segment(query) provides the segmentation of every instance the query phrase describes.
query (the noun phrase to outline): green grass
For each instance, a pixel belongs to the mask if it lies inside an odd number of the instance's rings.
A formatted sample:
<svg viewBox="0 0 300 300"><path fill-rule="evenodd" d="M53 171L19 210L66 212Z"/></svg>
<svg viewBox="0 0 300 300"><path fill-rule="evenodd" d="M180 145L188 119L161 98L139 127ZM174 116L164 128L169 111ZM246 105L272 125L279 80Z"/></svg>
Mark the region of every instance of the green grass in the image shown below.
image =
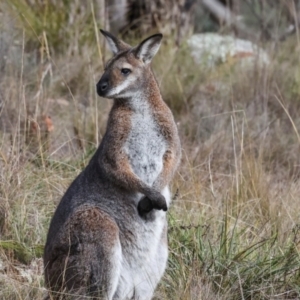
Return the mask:
<svg viewBox="0 0 300 300"><path fill-rule="evenodd" d="M229 226L229 216L225 215L217 231L212 232L211 228L214 224L181 227L177 225L171 225L170 244L171 254L169 262L169 270L166 282L166 291L170 298L172 294L178 294L178 277L182 293L175 299L197 299L198 295L193 293L193 289L200 289L199 283L208 281L212 293L222 299L272 299L278 297L290 299L296 297L299 292L299 269L300 265L298 248L299 241L296 237L298 228L286 233L286 244L282 245L278 240L278 233L270 229L267 234L262 237L252 235L247 227L238 228L238 220Z"/></svg>

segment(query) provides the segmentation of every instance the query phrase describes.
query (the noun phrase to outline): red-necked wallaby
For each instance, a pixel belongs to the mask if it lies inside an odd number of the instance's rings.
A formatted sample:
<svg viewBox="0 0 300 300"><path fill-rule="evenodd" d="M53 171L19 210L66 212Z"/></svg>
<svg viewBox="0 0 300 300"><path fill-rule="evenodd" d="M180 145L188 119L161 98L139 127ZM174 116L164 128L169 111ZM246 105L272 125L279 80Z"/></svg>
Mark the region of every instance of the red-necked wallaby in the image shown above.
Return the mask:
<svg viewBox="0 0 300 300"><path fill-rule="evenodd" d="M70 186L58 206L51 222L44 253L45 279L52 298L57 299L63 298L80 299L83 295L108 300L115 299L122 300L131 299L148 300L152 298L155 289L165 270L168 255L166 211L171 201L168 185L179 163L181 151L177 128L170 110L162 99L158 85L149 64L161 45L162 34L156 34L143 41L136 47L132 47L107 32L101 30L115 56L106 64L104 73L97 85L97 91L100 96L115 100L110 112L106 132L98 149L88 165Z"/></svg>

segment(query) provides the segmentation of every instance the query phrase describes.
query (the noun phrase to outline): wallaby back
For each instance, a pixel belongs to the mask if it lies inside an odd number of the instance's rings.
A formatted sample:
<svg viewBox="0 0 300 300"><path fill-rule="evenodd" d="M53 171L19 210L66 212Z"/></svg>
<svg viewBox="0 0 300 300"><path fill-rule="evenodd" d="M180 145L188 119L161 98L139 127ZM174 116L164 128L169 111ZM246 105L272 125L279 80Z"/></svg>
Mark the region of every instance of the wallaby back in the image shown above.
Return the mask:
<svg viewBox="0 0 300 300"><path fill-rule="evenodd" d="M162 34L157 34L150 37L137 46L132 48L106 31L101 31L106 38L114 55L105 67L104 73L97 85L97 91L100 96L113 99L114 103L109 115L106 132L98 149L88 165L70 186L57 208L50 225L44 254L45 274L46 283L56 300L65 292L77 295L90 295L107 299L151 299L156 286L164 272L168 255L166 211L170 203L170 194L168 186L180 161L180 142L172 113L162 99L159 88L149 64L161 45Z"/></svg>

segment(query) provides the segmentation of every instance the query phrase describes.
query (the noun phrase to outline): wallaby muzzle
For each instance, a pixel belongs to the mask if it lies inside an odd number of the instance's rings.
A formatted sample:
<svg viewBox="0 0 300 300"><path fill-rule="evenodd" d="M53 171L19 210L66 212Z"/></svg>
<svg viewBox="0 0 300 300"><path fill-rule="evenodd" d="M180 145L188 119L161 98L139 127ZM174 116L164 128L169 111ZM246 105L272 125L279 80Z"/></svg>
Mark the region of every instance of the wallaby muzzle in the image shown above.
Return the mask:
<svg viewBox="0 0 300 300"><path fill-rule="evenodd" d="M106 97L104 96L106 95L109 88L109 84L108 75L104 73L100 80L99 81L96 86L97 88L97 94L102 97Z"/></svg>

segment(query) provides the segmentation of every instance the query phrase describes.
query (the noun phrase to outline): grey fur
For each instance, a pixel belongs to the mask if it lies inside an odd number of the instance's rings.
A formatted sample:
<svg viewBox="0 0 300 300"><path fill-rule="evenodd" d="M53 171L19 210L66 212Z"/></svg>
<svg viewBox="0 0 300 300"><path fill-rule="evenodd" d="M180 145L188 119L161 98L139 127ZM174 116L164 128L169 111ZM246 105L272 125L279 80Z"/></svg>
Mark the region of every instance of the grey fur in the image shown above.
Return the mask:
<svg viewBox="0 0 300 300"><path fill-rule="evenodd" d="M107 97L114 98L114 104L110 113L106 132L98 149L87 166L71 185L61 200L51 221L44 253L45 280L52 299L82 299L86 296L90 296L94 299L119 300L150 300L159 281L164 273L168 255L166 210L170 204L170 195L168 185L178 165L180 158L180 143L175 123L171 112L161 98L157 84L149 67L132 55L135 48L122 49L122 55L117 54L108 66L99 83L105 80L109 82ZM121 83L125 91L118 90L118 96L109 96L110 90L117 89L112 79L118 65L124 61L129 65L138 69L144 73L140 82L134 72ZM124 46L124 43L109 35L110 42L117 43L113 47ZM138 88L126 87L139 82ZM159 47L153 38L153 47Z"/></svg>

